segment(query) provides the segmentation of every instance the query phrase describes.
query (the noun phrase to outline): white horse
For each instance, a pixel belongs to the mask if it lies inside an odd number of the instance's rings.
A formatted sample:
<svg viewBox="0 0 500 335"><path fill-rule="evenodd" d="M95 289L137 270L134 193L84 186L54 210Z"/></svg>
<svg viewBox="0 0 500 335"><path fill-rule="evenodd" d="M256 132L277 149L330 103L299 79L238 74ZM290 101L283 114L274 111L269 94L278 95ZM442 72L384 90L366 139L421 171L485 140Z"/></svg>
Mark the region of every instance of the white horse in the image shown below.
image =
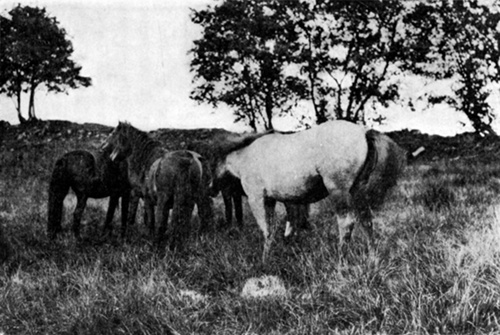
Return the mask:
<svg viewBox="0 0 500 335"><path fill-rule="evenodd" d="M249 136L225 151L214 164L214 182L229 175L240 179L252 211L265 239L262 259L265 263L274 237L275 223L275 205L277 201L304 204L316 202L328 196L345 201L356 215L358 220L347 220L345 225L339 224L340 246L349 240L355 222L359 222L362 229L372 242L372 210L381 205L388 190L395 185L405 163L405 155L402 149L387 136L373 130L366 130L362 127L346 121L330 121L304 131L290 134L275 133Z"/></svg>

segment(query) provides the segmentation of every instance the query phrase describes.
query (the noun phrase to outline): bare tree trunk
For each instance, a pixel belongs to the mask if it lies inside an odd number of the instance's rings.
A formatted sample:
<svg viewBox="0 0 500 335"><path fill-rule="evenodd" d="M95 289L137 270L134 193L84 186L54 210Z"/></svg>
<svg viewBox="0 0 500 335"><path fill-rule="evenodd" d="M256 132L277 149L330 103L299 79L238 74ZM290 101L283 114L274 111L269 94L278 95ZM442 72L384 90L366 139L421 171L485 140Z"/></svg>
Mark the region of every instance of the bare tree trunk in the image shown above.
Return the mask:
<svg viewBox="0 0 500 335"><path fill-rule="evenodd" d="M35 109L34 103L34 99L36 87L35 85L32 85L30 90L29 109L29 115L28 120L33 121L31 120L36 120Z"/></svg>
<svg viewBox="0 0 500 335"><path fill-rule="evenodd" d="M273 110L272 89L272 82L273 81L269 80L266 86L265 108L266 116L268 120L267 124L265 124L266 128L266 130L269 130L274 129L272 121L273 115Z"/></svg>
<svg viewBox="0 0 500 335"><path fill-rule="evenodd" d="M17 103L16 110L17 108L18 118L20 123L25 123L26 121L26 119L22 116L21 109L21 99L22 91L20 85L18 89L17 90L17 94L16 92L17 98Z"/></svg>

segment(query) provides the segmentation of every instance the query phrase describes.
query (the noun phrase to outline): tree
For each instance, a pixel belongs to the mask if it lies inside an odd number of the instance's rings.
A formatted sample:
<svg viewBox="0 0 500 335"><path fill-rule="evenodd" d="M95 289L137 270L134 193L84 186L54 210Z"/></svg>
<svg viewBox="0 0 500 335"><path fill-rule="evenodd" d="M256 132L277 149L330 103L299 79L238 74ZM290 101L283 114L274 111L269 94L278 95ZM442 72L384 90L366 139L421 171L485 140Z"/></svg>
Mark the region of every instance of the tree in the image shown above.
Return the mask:
<svg viewBox="0 0 500 335"><path fill-rule="evenodd" d="M23 92L29 92L28 120L36 120L35 105L35 92L40 85L44 85L49 92L65 92L69 88L87 87L91 85L91 79L80 75L81 67L69 58L73 52L72 43L67 39L66 32L59 24L55 17L50 17L44 8L25 6L18 5L9 12L10 18L0 18L0 32L2 39L0 46L0 66L3 70L0 74L0 93L4 93L8 96L17 98L17 110L20 123L25 121L21 112L21 97Z"/></svg>
<svg viewBox="0 0 500 335"><path fill-rule="evenodd" d="M287 6L298 3L298 0L292 0L285 2L277 0L226 0L222 4L202 10L192 12L192 22L203 26L203 38L194 41L195 46L191 51L194 56L190 67L195 73L194 81L197 85L190 96L196 101L209 103L215 106L222 102L235 108L236 121L243 120L255 130L260 123L267 129L273 129L273 116L290 112L295 103L301 98L305 97L305 83L299 78L285 74L285 70L290 66L292 56L299 46L298 34L287 12Z"/></svg>
<svg viewBox="0 0 500 335"><path fill-rule="evenodd" d="M412 71L417 63L424 60L422 55L413 53L411 45L406 38L406 28L403 23L411 8L404 2L396 0L381 1L375 0L344 1L340 0L318 0L299 9L294 15L297 25L301 29L305 43L301 53L295 59L308 79L309 95L314 107L317 122L320 123L332 118L347 120L360 123L365 123L365 110L368 103L379 103L387 107L388 102L396 100L399 95L397 83L393 81L394 74L401 73L403 67L408 71Z"/></svg>
<svg viewBox="0 0 500 335"><path fill-rule="evenodd" d="M317 124L332 118L364 123L365 119L364 110L369 102L387 103L398 98L398 86L389 81L400 63L414 64L417 60L408 47L404 34L403 20L408 8L402 1L362 0L351 1L319 0L312 2L259 0L261 1L226 0L221 5L194 13L192 21L203 26L203 38L195 42L194 58L191 64L197 85L192 97L199 101L207 101L215 105L221 102L237 107L238 119L246 118L253 129L258 119L265 120L267 128L272 128L271 118L273 114L287 113L301 100L312 101Z"/></svg>
<svg viewBox="0 0 500 335"><path fill-rule="evenodd" d="M432 62L434 66L422 66L422 74L435 79L450 78L456 78L457 85L453 88L455 95L450 97L436 96L431 97L431 102L447 102L468 117L476 131L485 135L492 135L496 132L491 128L491 123L494 119L494 115L488 100L491 93L491 84L500 82L500 33L498 29L500 22L500 14L494 6L483 4L476 0L463 0L457 1L436 0L418 4L412 16L408 18L408 23L415 27L413 40L426 40L429 47L422 50Z"/></svg>
<svg viewBox="0 0 500 335"><path fill-rule="evenodd" d="M399 98L398 78L409 73L434 79L455 78L454 97L430 97L431 102L446 101L465 114L480 133L492 133L491 124L494 115L488 101L491 84L500 82L500 34L498 30L500 19L497 7L485 4L485 0L432 0L419 2L396 0L317 0L313 1L225 0L221 5L194 13L193 21L203 26L203 38L195 42L192 65L197 86L192 95L197 101L207 101L215 105L221 102L237 107L238 118L247 120L254 129L259 120L267 123L266 128L272 128L271 117L288 112L304 99L312 104L318 124L330 119L343 119L359 123L366 122L365 111L371 106L386 106Z"/></svg>

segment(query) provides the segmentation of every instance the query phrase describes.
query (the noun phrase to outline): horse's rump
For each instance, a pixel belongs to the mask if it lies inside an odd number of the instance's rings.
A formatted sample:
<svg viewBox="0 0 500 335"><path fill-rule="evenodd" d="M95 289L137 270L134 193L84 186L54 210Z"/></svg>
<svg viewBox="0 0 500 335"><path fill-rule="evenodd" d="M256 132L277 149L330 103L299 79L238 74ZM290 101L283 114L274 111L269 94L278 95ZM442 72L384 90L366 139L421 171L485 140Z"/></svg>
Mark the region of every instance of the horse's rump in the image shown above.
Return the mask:
<svg viewBox="0 0 500 335"><path fill-rule="evenodd" d="M365 162L358 174L350 190L354 207L364 211L367 209L377 209L382 205L386 195L396 184L403 170L405 163L405 153L395 142L386 135L380 133L374 130L368 130L366 133L366 139L368 146L368 151Z"/></svg>
<svg viewBox="0 0 500 335"><path fill-rule="evenodd" d="M195 157L194 153L182 150L183 151L175 151L165 155L171 158L173 165L171 171L175 172L173 176L176 180L173 180L173 195L172 222L167 232L168 244L171 249L177 249L181 246L180 243L184 240L191 230L191 217L196 200L202 188L202 171L201 166Z"/></svg>

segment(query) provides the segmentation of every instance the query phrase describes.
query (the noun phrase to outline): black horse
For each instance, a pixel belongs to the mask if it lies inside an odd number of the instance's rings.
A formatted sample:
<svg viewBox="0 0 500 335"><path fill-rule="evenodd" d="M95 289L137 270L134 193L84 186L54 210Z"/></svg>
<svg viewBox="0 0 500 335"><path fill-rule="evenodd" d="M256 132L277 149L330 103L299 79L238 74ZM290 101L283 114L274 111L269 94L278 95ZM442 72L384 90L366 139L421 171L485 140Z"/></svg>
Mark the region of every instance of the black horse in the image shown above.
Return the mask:
<svg viewBox="0 0 500 335"><path fill-rule="evenodd" d="M216 196L219 190L222 196L225 208L225 226L228 227L232 226L233 214L233 207L237 226L242 227L243 223L243 210L242 206L243 196L246 196L239 179L231 176L226 176L221 180L219 180L216 188L211 191L216 191L211 195ZM309 230L312 228L309 222L309 205L305 204L293 204L288 202L284 202L286 213L285 221L292 225L292 232L296 233L299 230Z"/></svg>
<svg viewBox="0 0 500 335"><path fill-rule="evenodd" d="M49 238L54 239L62 229L61 225L63 202L71 187L77 198L77 204L74 212L72 229L76 238L80 240L80 223L88 198L101 198L110 197L104 228L108 233L113 229L111 224L118 201L122 198L121 208L122 220L122 235L125 234L130 196L130 186L127 175L127 162L112 162L109 157L110 152L99 151L94 153L82 150L77 150L66 153L56 161L52 174L49 186L48 217L47 231Z"/></svg>

